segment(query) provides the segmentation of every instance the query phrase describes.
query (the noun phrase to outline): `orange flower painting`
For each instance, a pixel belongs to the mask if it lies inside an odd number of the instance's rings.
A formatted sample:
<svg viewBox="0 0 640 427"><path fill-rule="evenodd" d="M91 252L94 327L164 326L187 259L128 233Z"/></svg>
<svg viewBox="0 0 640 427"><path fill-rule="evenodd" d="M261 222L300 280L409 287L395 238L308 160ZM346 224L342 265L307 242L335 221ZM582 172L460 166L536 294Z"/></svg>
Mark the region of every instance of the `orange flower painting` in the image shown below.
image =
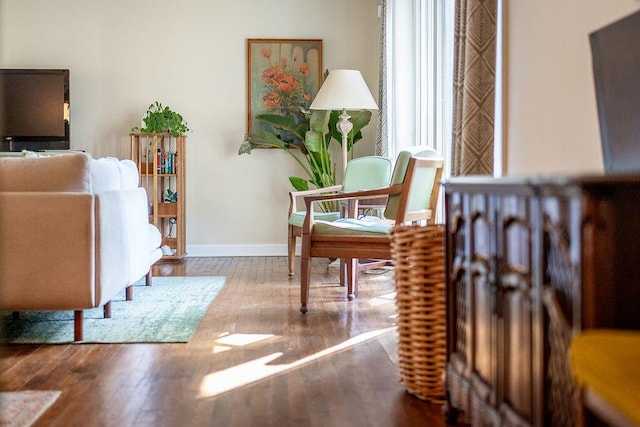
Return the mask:
<svg viewBox="0 0 640 427"><path fill-rule="evenodd" d="M308 108L319 89L322 77L322 40L262 39L248 39L247 48L248 71L247 75L248 117L248 133L261 131L278 132L270 123L260 120L256 120L256 116L268 114L290 117L296 122L305 120L304 113Z"/></svg>

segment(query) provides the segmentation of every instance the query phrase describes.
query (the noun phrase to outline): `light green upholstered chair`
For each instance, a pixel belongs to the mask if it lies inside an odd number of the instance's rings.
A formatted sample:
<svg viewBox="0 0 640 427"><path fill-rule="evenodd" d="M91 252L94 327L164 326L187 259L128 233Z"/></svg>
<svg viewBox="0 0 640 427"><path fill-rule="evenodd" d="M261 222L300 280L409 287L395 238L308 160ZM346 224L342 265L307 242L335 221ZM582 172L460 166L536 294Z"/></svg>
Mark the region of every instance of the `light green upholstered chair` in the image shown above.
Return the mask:
<svg viewBox="0 0 640 427"><path fill-rule="evenodd" d="M305 217L302 233L301 281L301 311L306 314L310 283L311 259L317 257L331 257L349 260L349 271L347 297L351 300L357 293L356 269L357 259L391 259L389 231L394 225L410 222L430 221L434 223L443 165L443 161L432 149L416 148L401 152L397 158L390 186L381 189L347 192L341 194L304 197L306 209L310 214ZM342 218L330 221L316 219L313 204L331 200L343 200L375 198L388 195L384 216L387 221L370 221L353 218Z"/></svg>
<svg viewBox="0 0 640 427"><path fill-rule="evenodd" d="M390 159L378 156L367 156L354 159L348 162L343 180L343 184L329 187L305 191L293 191L289 193L290 199L288 226L288 271L291 278L294 274L296 238L302 236L302 227L307 211L297 209L299 198L314 195L334 194L341 192L364 190L387 187L390 181L392 163ZM341 213L337 211L329 212L320 212L316 209L314 213L314 219L326 221L335 221L341 217Z"/></svg>

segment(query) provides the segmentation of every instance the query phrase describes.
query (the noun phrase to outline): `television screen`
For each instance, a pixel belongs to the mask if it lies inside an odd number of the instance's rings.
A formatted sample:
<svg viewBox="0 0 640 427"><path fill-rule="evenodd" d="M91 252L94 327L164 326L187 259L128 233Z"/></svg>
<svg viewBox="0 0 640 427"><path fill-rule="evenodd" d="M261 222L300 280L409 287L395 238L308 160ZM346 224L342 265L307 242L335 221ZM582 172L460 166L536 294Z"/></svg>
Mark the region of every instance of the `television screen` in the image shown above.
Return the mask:
<svg viewBox="0 0 640 427"><path fill-rule="evenodd" d="M640 10L605 27L593 32L589 36L592 55L593 70L605 171L607 173L619 173L640 172Z"/></svg>
<svg viewBox="0 0 640 427"><path fill-rule="evenodd" d="M37 150L70 149L69 103L69 70L23 69L2 69L0 73L0 132L2 138L2 148L6 151L19 151L23 149Z"/></svg>

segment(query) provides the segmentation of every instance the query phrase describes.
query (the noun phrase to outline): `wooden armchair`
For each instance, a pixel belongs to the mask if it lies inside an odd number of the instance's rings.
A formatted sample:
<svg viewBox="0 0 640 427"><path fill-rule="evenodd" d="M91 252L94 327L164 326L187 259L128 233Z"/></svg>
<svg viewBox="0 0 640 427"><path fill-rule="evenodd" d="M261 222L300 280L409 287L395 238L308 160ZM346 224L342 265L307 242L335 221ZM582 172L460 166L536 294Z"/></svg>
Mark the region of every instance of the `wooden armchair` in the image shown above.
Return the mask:
<svg viewBox="0 0 640 427"><path fill-rule="evenodd" d="M347 279L348 285L347 296L350 301L357 295L357 260L366 258L371 259L391 259L389 231L394 225L409 222L428 221L434 219L439 192L439 181L442 175L443 159L434 157L433 149L404 151L399 154L394 169L390 187L330 195L305 197L306 210L309 214L305 218L302 231L301 284L301 312L306 314L310 282L311 259L315 257L325 257L342 258L347 260ZM324 221L316 219L314 215L314 203L332 200L358 200L383 197L388 196L384 216L388 221L369 221L352 218L343 218L333 221Z"/></svg>
<svg viewBox="0 0 640 427"><path fill-rule="evenodd" d="M288 272L290 277L294 276L296 237L301 237L303 224L307 211L298 211L297 202L299 198L310 196L336 194L340 192L345 192L385 187L389 186L392 166L391 160L387 158L378 156L365 156L349 161L343 179L343 184L334 186L304 191L293 191L289 193L290 201L288 225ZM334 221L343 216L340 211L320 212L314 211L314 219L326 221Z"/></svg>

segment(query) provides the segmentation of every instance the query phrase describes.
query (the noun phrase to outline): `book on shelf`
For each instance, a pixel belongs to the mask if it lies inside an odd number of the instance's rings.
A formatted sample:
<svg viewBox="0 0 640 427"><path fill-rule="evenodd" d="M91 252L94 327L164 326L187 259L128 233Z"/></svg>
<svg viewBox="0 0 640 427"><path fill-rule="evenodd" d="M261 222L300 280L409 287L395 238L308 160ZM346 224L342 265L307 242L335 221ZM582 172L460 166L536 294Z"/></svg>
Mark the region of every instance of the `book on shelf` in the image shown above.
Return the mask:
<svg viewBox="0 0 640 427"><path fill-rule="evenodd" d="M157 173L162 174L176 174L176 160L177 152L161 149L163 148L157 148Z"/></svg>

